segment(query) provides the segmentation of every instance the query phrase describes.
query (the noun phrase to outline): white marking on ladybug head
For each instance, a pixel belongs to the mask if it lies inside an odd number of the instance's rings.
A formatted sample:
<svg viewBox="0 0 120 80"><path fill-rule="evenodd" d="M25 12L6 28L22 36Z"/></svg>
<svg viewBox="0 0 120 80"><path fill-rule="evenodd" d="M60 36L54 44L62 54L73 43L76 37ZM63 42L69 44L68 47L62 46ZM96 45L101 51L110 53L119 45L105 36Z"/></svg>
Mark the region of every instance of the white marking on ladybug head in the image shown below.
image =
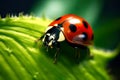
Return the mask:
<svg viewBox="0 0 120 80"><path fill-rule="evenodd" d="M55 38L55 37L54 33L53 35L47 34L49 35L49 39L50 43L49 41L48 46L52 47L52 44Z"/></svg>
<svg viewBox="0 0 120 80"><path fill-rule="evenodd" d="M59 38L60 39L56 40L60 42L65 40L65 38L62 32L63 31L60 31Z"/></svg>
<svg viewBox="0 0 120 80"><path fill-rule="evenodd" d="M52 41L54 40L51 40L48 44L48 46L52 46Z"/></svg>
<svg viewBox="0 0 120 80"><path fill-rule="evenodd" d="M54 40L55 39L55 35L50 35L49 40Z"/></svg>
<svg viewBox="0 0 120 80"><path fill-rule="evenodd" d="M44 43L45 39L46 36L50 36L50 33L47 33L42 40Z"/></svg>
<svg viewBox="0 0 120 80"><path fill-rule="evenodd" d="M48 36L50 36L50 33L45 34Z"/></svg>
<svg viewBox="0 0 120 80"><path fill-rule="evenodd" d="M71 19L68 21L72 24L80 23L80 20L78 19L73 19L75 18Z"/></svg>

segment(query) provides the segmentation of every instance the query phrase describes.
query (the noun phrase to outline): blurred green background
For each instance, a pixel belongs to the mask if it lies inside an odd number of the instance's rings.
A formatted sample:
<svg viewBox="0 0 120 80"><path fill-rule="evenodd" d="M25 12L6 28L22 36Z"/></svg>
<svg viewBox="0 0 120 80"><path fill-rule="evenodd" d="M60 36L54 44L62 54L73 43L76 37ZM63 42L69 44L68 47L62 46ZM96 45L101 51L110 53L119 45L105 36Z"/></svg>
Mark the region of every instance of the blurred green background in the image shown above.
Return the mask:
<svg viewBox="0 0 120 80"><path fill-rule="evenodd" d="M44 0L46 1L39 2L30 10L37 16L39 16L44 15L49 18L54 19L65 14L72 13L72 14L76 14L85 18L92 26L94 30L95 36L95 46L98 47L110 49L115 49L118 44L119 44L120 39L119 35L120 27L119 21L120 23L120 16L118 12L119 10L117 9L119 9L117 5L118 3L114 1L109 0Z"/></svg>
<svg viewBox="0 0 120 80"><path fill-rule="evenodd" d="M25 14L31 14L37 17L44 17L52 19L54 19L65 14L69 14L69 13L78 15L84 17L91 25L94 31L95 38L94 41L94 45L95 47L104 49L109 50L114 50L120 46L120 11L119 0L0 0L0 14L3 19L6 15L7 14L13 15L17 15L21 12L23 12ZM120 71L119 66L120 68L120 55L118 55L109 65L110 68L115 75L119 75L116 77L119 77Z"/></svg>
<svg viewBox="0 0 120 80"><path fill-rule="evenodd" d="M6 14L17 15L21 12L22 12L25 14L31 14L31 12L34 16L41 17L39 16L44 16L46 17L54 20L56 18L65 14L69 14L70 13L78 15L84 17L91 25L94 31L95 35L94 45L99 48L111 49L115 49L120 43L120 36L119 38L120 31L120 13L119 0L24 0L26 1L20 0L0 0L0 13L3 18L4 16L5 18Z"/></svg>

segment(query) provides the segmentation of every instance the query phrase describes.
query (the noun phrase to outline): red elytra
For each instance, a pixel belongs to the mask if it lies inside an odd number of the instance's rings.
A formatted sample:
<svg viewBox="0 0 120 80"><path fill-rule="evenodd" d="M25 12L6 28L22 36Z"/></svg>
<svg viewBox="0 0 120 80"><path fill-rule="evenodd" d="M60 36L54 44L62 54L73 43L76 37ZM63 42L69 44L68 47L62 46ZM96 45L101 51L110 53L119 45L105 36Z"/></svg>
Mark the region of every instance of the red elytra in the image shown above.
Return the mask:
<svg viewBox="0 0 120 80"><path fill-rule="evenodd" d="M51 26L55 26L55 24L62 24L62 26L60 28L64 35L67 41L70 43L78 45L82 45L87 46L92 44L93 42L93 37L94 37L92 28L91 27L85 19L76 15L72 14L68 14L63 16L58 18L48 25Z"/></svg>

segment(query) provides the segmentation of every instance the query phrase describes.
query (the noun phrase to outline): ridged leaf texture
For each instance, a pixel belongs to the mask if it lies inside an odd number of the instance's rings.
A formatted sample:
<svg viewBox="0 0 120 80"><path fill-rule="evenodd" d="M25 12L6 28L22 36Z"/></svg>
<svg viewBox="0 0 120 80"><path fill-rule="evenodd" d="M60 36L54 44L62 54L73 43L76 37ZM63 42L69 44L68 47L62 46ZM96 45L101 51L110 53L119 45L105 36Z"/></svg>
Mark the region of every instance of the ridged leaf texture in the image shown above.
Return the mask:
<svg viewBox="0 0 120 80"><path fill-rule="evenodd" d="M90 50L93 55L94 55L94 59L90 60L84 59L78 64L75 63L74 59L74 49L69 46L65 44L61 45L63 46L60 52L60 56L59 56L57 64L53 64L54 54L56 50L54 49L49 49L47 52L46 49L43 45L42 47L42 42L40 41L36 43L35 41L43 34L47 26L51 21L51 20L44 18L39 18L31 16L25 16L21 15L18 17L13 17L7 16L6 18L2 19L0 19L0 80L110 80L111 78L108 74L106 67L107 63L115 56L116 56L116 52L114 51L106 51L101 49L97 49L93 47L90 47Z"/></svg>

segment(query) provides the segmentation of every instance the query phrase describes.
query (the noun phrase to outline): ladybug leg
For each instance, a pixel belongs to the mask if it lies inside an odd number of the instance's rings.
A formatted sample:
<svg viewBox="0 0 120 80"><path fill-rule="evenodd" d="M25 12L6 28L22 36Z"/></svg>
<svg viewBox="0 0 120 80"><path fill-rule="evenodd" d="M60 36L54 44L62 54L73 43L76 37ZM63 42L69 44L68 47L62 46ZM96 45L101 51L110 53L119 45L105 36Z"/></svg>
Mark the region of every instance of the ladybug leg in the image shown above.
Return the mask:
<svg viewBox="0 0 120 80"><path fill-rule="evenodd" d="M79 62L80 59L80 51L76 46L75 48L75 60L78 64L80 61Z"/></svg>
<svg viewBox="0 0 120 80"><path fill-rule="evenodd" d="M60 48L57 48L57 50L54 56L54 62L52 63L56 64L57 62L58 57L60 53L59 54Z"/></svg>
<svg viewBox="0 0 120 80"><path fill-rule="evenodd" d="M54 41L53 46L57 48L56 52L54 56L54 62L52 63L56 64L57 62L57 60L59 56L60 52L59 53L60 49L60 43L59 42L55 42Z"/></svg>
<svg viewBox="0 0 120 80"><path fill-rule="evenodd" d="M93 59L94 56L92 55L89 48L87 47L86 46L87 50L87 55L88 59Z"/></svg>

